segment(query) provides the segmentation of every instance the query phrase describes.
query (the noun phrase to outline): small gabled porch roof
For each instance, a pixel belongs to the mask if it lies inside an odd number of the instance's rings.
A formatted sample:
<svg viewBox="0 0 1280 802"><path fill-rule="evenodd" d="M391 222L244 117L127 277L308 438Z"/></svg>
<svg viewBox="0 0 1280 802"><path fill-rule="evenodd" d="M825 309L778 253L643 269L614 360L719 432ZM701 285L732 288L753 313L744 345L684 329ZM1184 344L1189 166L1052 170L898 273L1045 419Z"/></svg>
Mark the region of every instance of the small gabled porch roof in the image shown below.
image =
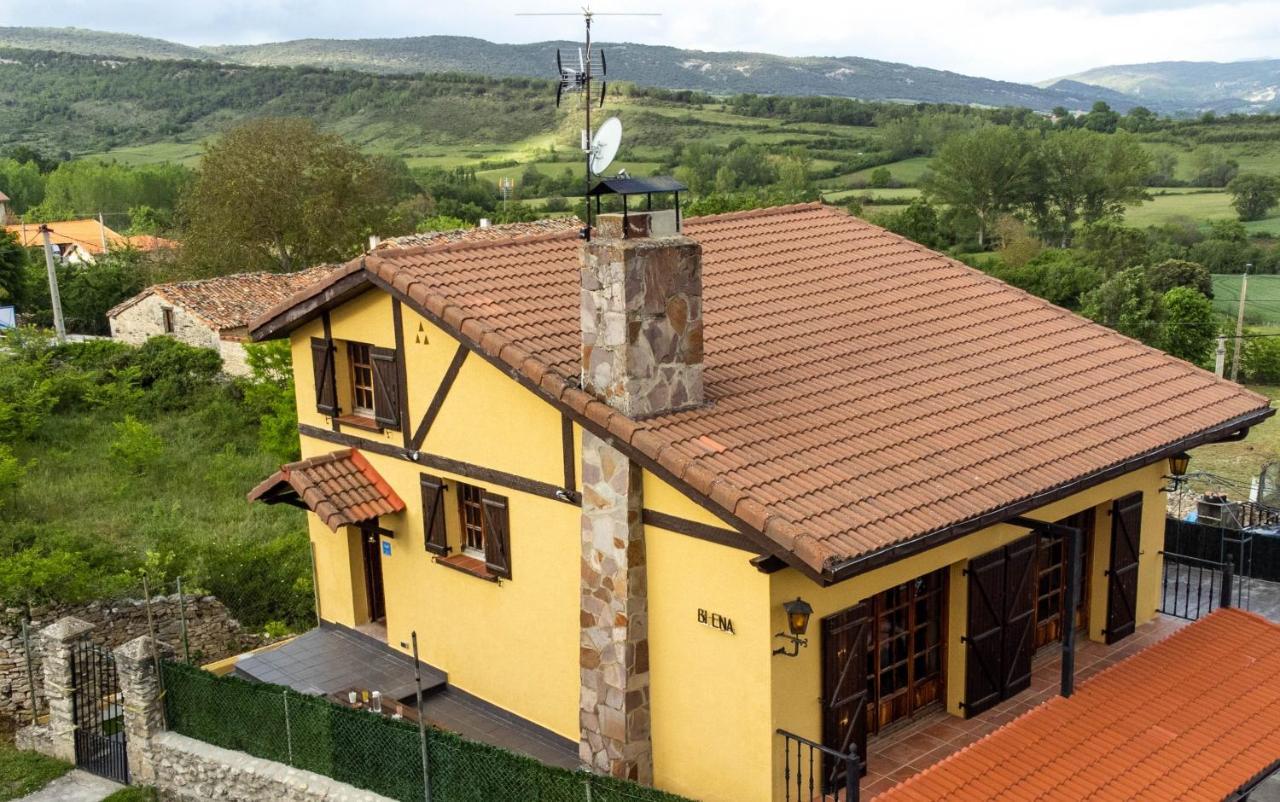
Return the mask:
<svg viewBox="0 0 1280 802"><path fill-rule="evenodd" d="M357 449L345 449L285 465L248 493L248 501L262 501L269 504L284 503L313 511L331 530L336 531L342 526L364 523L405 509L405 503Z"/></svg>

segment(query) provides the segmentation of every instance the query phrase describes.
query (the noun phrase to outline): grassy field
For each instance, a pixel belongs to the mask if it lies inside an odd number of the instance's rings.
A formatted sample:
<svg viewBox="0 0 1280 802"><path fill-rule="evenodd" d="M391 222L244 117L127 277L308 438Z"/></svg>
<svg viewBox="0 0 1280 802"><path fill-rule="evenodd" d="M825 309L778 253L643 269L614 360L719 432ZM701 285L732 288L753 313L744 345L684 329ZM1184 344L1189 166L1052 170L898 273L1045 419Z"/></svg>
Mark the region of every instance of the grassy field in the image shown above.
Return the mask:
<svg viewBox="0 0 1280 802"><path fill-rule="evenodd" d="M36 753L17 750L7 735L0 743L0 800L11 800L19 798L43 787L53 780L71 770L71 765Z"/></svg>
<svg viewBox="0 0 1280 802"><path fill-rule="evenodd" d="M900 188L874 188L843 190L823 193L823 200L830 203L843 203L854 197L865 199L869 198L876 203L884 205L905 204L918 197L922 194L920 189L913 187L902 187Z"/></svg>
<svg viewBox="0 0 1280 802"><path fill-rule="evenodd" d="M1128 225L1139 227L1159 225L1181 219L1190 219L1203 224L1215 220L1236 219L1237 213L1231 205L1231 196L1224 191L1190 190L1186 188L1173 188L1168 190L1158 189L1152 190L1155 194L1153 199L1130 207L1126 210L1125 218ZM1274 212L1264 220L1247 222L1244 227L1251 232L1266 232L1280 236L1280 213Z"/></svg>
<svg viewBox="0 0 1280 802"><path fill-rule="evenodd" d="M1270 326L1280 326L1280 275L1255 275L1249 277L1246 299L1245 319L1248 324ZM1215 274L1213 277L1214 309L1234 320L1237 314L1242 276L1238 275Z"/></svg>
<svg viewBox="0 0 1280 802"><path fill-rule="evenodd" d="M1252 478L1257 476L1265 464L1280 459L1280 421L1276 415L1250 430L1248 438L1239 442L1211 444L1194 449L1191 454L1190 472L1202 471L1224 477L1247 489ZM1274 400L1280 398L1280 387L1252 386L1250 389Z"/></svg>

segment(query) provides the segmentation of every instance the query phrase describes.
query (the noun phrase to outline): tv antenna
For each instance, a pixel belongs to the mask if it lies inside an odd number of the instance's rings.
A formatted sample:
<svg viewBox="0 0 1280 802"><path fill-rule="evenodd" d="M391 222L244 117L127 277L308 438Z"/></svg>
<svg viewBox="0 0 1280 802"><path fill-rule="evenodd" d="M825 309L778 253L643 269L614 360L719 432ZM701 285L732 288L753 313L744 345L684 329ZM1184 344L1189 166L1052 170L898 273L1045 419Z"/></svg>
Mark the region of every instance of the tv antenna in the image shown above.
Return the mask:
<svg viewBox="0 0 1280 802"><path fill-rule="evenodd" d="M601 88L597 105L603 106L607 88L607 64L603 48L593 52L591 36L593 18L600 16L662 16L655 12L594 12L588 5L577 12L518 12L516 16L579 16L584 20L585 44L577 51L576 63L566 63L558 47L556 54L556 67L558 75L556 102L558 107L565 93L580 93L583 97L584 125L581 135L581 146L584 153L585 169L584 187L585 225L581 232L582 239L590 239L591 225L590 192L593 175L599 175L612 160L620 143L621 123L615 118L608 119L594 138L591 134L592 83L595 77L593 69L598 59ZM607 150L603 146L611 143L607 158L597 159L597 139L601 143L600 154Z"/></svg>

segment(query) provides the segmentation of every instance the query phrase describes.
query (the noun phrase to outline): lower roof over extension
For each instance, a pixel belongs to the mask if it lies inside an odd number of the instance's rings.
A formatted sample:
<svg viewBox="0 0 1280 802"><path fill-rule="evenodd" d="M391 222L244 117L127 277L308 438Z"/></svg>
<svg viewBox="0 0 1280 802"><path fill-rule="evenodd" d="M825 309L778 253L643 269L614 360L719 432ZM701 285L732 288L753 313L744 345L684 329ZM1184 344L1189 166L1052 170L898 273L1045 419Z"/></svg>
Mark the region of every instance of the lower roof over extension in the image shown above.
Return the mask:
<svg viewBox="0 0 1280 802"><path fill-rule="evenodd" d="M756 546L821 581L836 581L1029 510L1193 446L1238 434L1272 414L1267 399L836 209L810 204L688 219L683 233L702 244L706 404L700 408L634 421L580 389L579 241L572 231L530 237L373 252L265 314L252 326L255 339L279 337L374 286L390 293L585 427L601 435L752 538Z"/></svg>
<svg viewBox="0 0 1280 802"><path fill-rule="evenodd" d="M364 523L406 509L403 501L357 449L344 449L327 454L288 464L250 491L248 500L269 503L285 503L311 510L334 532L342 526Z"/></svg>

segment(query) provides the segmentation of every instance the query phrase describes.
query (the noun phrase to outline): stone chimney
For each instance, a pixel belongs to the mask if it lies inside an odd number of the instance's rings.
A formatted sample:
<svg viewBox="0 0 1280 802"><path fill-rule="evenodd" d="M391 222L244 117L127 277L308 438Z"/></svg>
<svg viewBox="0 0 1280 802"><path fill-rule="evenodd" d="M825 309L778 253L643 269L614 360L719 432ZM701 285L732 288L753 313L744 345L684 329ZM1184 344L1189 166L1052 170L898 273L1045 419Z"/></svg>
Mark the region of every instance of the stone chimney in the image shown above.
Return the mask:
<svg viewBox="0 0 1280 802"><path fill-rule="evenodd" d="M594 238L581 247L582 388L636 420L703 404L701 254L700 244L677 233L674 213L602 214L597 220ZM653 780L649 655L647 632L647 560L643 526L642 468L610 444L585 429L582 436L582 473L580 605L580 759L594 771L645 783Z"/></svg>
<svg viewBox="0 0 1280 802"><path fill-rule="evenodd" d="M674 214L640 212L627 214L602 214L597 218L594 238L582 246L581 255L582 388L636 420L701 405L704 400L702 374L703 349L701 245L675 231Z"/></svg>

